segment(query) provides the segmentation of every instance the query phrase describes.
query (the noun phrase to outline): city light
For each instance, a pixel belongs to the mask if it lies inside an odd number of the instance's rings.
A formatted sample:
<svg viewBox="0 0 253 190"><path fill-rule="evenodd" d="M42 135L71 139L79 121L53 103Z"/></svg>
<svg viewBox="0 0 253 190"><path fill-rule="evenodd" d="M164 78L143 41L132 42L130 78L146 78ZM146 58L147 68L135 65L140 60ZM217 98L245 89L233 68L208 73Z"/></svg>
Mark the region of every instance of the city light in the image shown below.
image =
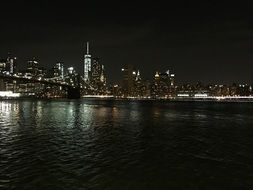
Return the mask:
<svg viewBox="0 0 253 190"><path fill-rule="evenodd" d="M11 91L0 91L0 97L13 98L20 97L20 93L14 93Z"/></svg>
<svg viewBox="0 0 253 190"><path fill-rule="evenodd" d="M27 62L27 67L21 71L17 70L17 59L10 56L5 59L1 59L0 66L0 97L10 98L25 97L48 98L71 98L71 96L79 98L107 98L146 99L155 99L174 100L178 99L193 100L237 100L252 100L253 95L252 86L248 83L232 84L234 85L216 84L204 85L200 83L192 84L182 84L178 83L174 73L172 74L173 70L169 69L162 71L156 71L152 78L142 79L144 78L138 68L131 64L125 65L121 68L122 74L121 79L115 84L107 84L107 76L105 72L105 66L100 63L100 58L91 56L88 41L83 61L83 76L72 66L65 68L63 62L59 61L49 70L42 68L36 58L29 59ZM77 90L74 93L73 89Z"/></svg>
<svg viewBox="0 0 253 190"><path fill-rule="evenodd" d="M208 94L195 94L194 97L198 97L199 98L204 97L208 97Z"/></svg>
<svg viewBox="0 0 253 190"><path fill-rule="evenodd" d="M187 94L179 94L176 96L181 97L189 97L191 95Z"/></svg>

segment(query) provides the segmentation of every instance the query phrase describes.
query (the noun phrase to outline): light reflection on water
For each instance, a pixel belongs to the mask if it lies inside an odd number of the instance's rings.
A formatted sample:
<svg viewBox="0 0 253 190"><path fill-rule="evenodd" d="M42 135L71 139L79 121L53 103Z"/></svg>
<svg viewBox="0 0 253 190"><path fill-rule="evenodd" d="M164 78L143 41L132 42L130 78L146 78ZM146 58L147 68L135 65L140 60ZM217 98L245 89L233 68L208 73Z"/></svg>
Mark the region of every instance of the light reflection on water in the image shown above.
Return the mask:
<svg viewBox="0 0 253 190"><path fill-rule="evenodd" d="M74 101L67 100L43 101L25 100L21 101L0 101L0 189L166 189L170 188L183 189L220 189L233 188L246 189L253 186L252 180L253 170L253 153L252 149L253 141L252 137L253 133L253 104L247 104L188 103L182 103L147 101L112 101L96 100L90 101L86 100Z"/></svg>

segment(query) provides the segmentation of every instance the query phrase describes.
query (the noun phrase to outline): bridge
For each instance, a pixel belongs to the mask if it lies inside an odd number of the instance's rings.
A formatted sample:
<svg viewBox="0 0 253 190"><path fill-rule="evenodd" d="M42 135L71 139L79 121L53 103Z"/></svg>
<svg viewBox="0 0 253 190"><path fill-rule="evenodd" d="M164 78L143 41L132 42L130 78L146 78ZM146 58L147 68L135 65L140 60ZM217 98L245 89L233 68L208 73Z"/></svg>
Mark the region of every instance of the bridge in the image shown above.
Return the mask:
<svg viewBox="0 0 253 190"><path fill-rule="evenodd" d="M60 81L54 81L53 82L54 78L42 79L44 78L39 79L33 78L22 77L15 75L9 75L1 73L0 74L0 81L1 83L1 79L7 81L14 81L22 83L26 83L41 84L48 86L60 87L67 92L67 98L72 99L77 99L81 97L80 77L81 76L77 75L77 84L73 85L66 83L68 82Z"/></svg>

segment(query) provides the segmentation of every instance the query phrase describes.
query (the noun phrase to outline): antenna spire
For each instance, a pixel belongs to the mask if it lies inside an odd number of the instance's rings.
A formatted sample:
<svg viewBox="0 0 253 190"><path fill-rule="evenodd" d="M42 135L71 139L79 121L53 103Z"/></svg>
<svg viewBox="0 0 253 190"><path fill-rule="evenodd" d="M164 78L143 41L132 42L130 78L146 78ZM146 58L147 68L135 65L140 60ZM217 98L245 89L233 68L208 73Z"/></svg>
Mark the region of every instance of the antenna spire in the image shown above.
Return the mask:
<svg viewBox="0 0 253 190"><path fill-rule="evenodd" d="M89 42L87 42L87 55L89 55Z"/></svg>

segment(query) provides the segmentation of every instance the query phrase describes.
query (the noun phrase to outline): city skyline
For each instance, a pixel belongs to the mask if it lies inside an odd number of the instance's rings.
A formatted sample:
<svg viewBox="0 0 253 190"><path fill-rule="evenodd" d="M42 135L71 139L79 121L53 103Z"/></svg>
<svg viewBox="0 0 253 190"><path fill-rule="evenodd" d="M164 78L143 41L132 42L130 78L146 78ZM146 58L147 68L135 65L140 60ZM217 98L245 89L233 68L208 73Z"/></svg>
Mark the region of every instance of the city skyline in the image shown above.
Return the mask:
<svg viewBox="0 0 253 190"><path fill-rule="evenodd" d="M88 58L89 66L89 71L87 69L86 76L88 79L88 72L90 72L91 72L92 62L97 59L101 60L102 58L95 55L91 55L89 51L90 42L86 42L85 45L86 52L84 52L81 66L79 64L76 68L75 64L69 64L65 62L62 60L58 60L52 61L52 65L47 65L43 64L40 59L37 58L39 57L30 56L28 59L20 58L24 62L20 63L19 57L16 56L9 52L4 56L0 58L0 60L7 60L10 56L14 58L15 60L15 67L17 70L22 72L27 65L31 60L35 60L39 63L40 67L49 71L53 69L58 63L64 64L65 68L65 75L67 72L67 68L73 67L77 73L81 75L87 82L87 79L85 79L85 65L87 65L86 61ZM233 80L229 82L223 82L218 80L213 82L207 82L203 79L205 78L196 78L196 80L192 80L190 79L185 81L180 78L177 73L177 83L178 85L189 84L194 84L201 83L205 85L214 84L230 85L235 83L236 84L249 84L249 85L253 84L253 72L252 75L246 77L250 79L247 81L241 81L236 78ZM152 80L154 79L157 72L164 72L173 70L174 73L176 71L172 68L166 68L163 70L156 70L152 71L152 75L148 76L146 74L144 69L144 73L137 65L129 64L124 64L126 65L121 65L120 70L117 71L117 73L120 73L125 66L130 65L134 66L134 68L138 68L139 73L141 71L144 80ZM111 85L115 84L119 84L119 81L122 81L122 76L123 75L119 74L119 78L115 80L111 80L111 78L106 79L108 80ZM112 77L114 73L110 73L110 77ZM103 63L103 67L106 66ZM110 70L110 68L108 69L106 70ZM81 68L79 71L80 66Z"/></svg>
<svg viewBox="0 0 253 190"><path fill-rule="evenodd" d="M212 2L190 3L185 1L178 3L174 2L169 5L142 3L138 2L134 4L126 3L121 5L114 2L87 2L85 8L79 4L68 4L57 1L53 2L45 1L41 3L36 2L26 3L20 1L16 2L3 2L0 20L4 26L0 33L0 57L6 56L6 52L10 52L18 57L21 63L25 63L26 59L32 57L37 57L42 65L47 67L62 59L67 65L76 67L81 72L85 47L85 42L89 41L93 44L91 53L101 58L109 73L114 73L109 82L120 80L119 71L123 65L131 64L136 66L142 70L142 75L146 78L154 74L155 70L162 70L173 69L182 83L188 82L198 82L200 77L204 83L224 83L229 84L235 81L252 83L253 65L252 48L251 44L253 40L252 32L253 28L251 21L252 15L249 3L237 5L220 2L216 4ZM10 15L8 10L12 10Z"/></svg>
<svg viewBox="0 0 253 190"><path fill-rule="evenodd" d="M220 100L220 98L231 99L252 99L252 84L246 83L238 83L238 81L229 85L219 83L206 85L200 82L190 84L189 82L182 84L178 83L176 75L173 70L169 69L165 71L155 71L155 75L149 76L148 80L143 78L139 68L130 64L124 65L119 73L121 73L121 79L114 84L108 83L108 79L113 73L106 73L105 67L96 56L91 56L89 49L89 42L86 43L86 52L83 58L83 72L78 71L73 66L69 67L65 67L63 62L57 62L54 66L49 69L42 67L37 59L33 58L27 61L27 66L19 70L17 57L10 54L4 59L0 59L0 91L2 97L25 97L48 98L62 98L66 97L71 98L99 97L122 98L153 99L167 99L172 100L179 99L215 99Z"/></svg>

